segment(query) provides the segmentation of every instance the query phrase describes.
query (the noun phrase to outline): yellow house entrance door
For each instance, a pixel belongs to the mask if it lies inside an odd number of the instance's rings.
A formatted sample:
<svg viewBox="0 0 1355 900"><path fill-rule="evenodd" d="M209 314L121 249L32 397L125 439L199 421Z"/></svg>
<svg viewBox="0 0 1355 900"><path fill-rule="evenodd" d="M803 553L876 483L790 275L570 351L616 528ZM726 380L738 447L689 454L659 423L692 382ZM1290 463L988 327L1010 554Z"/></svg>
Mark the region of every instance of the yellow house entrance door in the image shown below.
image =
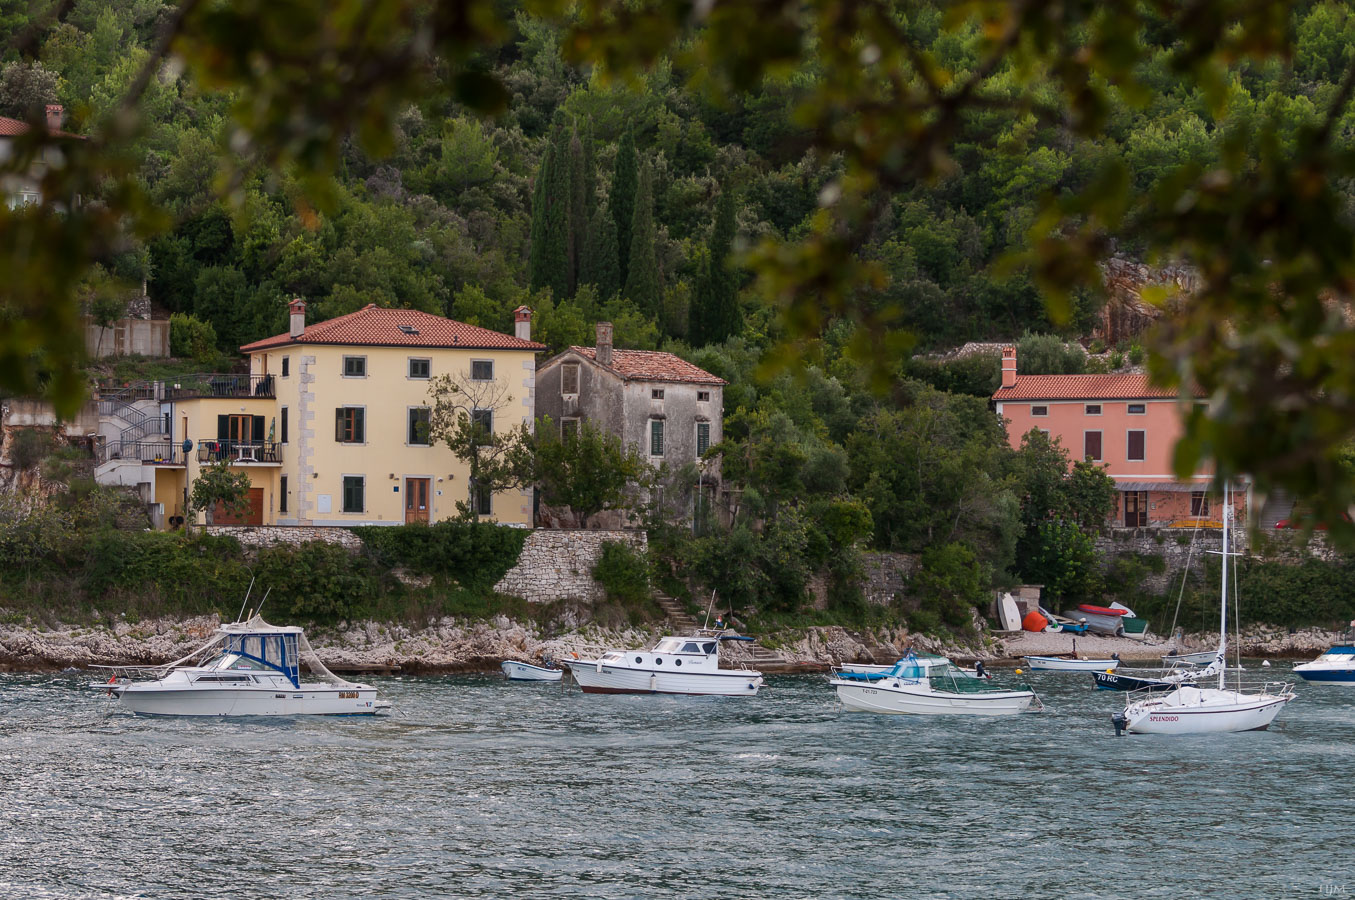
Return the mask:
<svg viewBox="0 0 1355 900"><path fill-rule="evenodd" d="M430 478L407 478L405 494L405 524L420 522L427 524L429 520L429 494Z"/></svg>

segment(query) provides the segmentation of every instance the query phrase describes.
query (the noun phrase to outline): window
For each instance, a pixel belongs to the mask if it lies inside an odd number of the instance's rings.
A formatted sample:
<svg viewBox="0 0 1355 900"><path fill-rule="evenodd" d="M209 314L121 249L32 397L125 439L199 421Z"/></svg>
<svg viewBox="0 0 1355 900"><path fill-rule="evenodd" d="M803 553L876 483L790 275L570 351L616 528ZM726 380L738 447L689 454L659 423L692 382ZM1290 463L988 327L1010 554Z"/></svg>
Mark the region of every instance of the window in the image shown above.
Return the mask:
<svg viewBox="0 0 1355 900"><path fill-rule="evenodd" d="M697 391L697 398L698 402L708 402L710 399L710 391Z"/></svg>
<svg viewBox="0 0 1355 900"><path fill-rule="evenodd" d="M651 420L651 443L650 456L663 456L664 452L664 424L663 420Z"/></svg>
<svg viewBox="0 0 1355 900"><path fill-rule="evenodd" d="M1102 457L1102 431L1088 431L1084 433L1084 458L1089 458L1095 461L1101 461Z"/></svg>
<svg viewBox="0 0 1355 900"><path fill-rule="evenodd" d="M697 423L696 428L696 452L698 457L702 456L709 448L710 440L710 423Z"/></svg>
<svg viewBox="0 0 1355 900"><path fill-rule="evenodd" d="M431 370L431 360L424 358L410 358L408 361L408 377L411 379L426 379L430 378Z"/></svg>
<svg viewBox="0 0 1355 900"><path fill-rule="evenodd" d="M1048 406L1031 406L1031 416L1048 416Z"/></svg>
<svg viewBox="0 0 1355 900"><path fill-rule="evenodd" d="M347 513L362 513L364 509L364 478L360 476L343 476L343 501L342 512Z"/></svg>
<svg viewBox="0 0 1355 900"><path fill-rule="evenodd" d="M568 363L562 365L561 378L561 391L562 395L579 394L579 363Z"/></svg>
<svg viewBox="0 0 1355 900"><path fill-rule="evenodd" d="M566 440L571 439L577 436L579 429L579 420L576 418L566 418L561 420L560 431L562 440Z"/></svg>
<svg viewBox="0 0 1355 900"><path fill-rule="evenodd" d="M493 434L493 410L489 409L476 409L472 411L472 421L485 435Z"/></svg>
<svg viewBox="0 0 1355 900"><path fill-rule="evenodd" d="M284 475L280 476L279 501L279 513L288 513L288 476Z"/></svg>
<svg viewBox="0 0 1355 900"><path fill-rule="evenodd" d="M366 377L366 358L362 356L343 356L343 373L344 377Z"/></svg>
<svg viewBox="0 0 1355 900"><path fill-rule="evenodd" d="M1098 404L1088 404L1085 408L1085 414L1091 416L1098 416L1102 414L1102 407Z"/></svg>
<svg viewBox="0 0 1355 900"><path fill-rule="evenodd" d="M474 500L475 511L477 515L487 515L492 513L492 494L487 486L476 486L474 490L475 495Z"/></svg>
<svg viewBox="0 0 1355 900"><path fill-rule="evenodd" d="M408 409L408 418L407 441L408 445L426 446L430 445L430 419L431 409L424 407Z"/></svg>
<svg viewBox="0 0 1355 900"><path fill-rule="evenodd" d="M656 400L663 400L665 395L664 389L651 389L651 399Z"/></svg>
<svg viewBox="0 0 1355 900"><path fill-rule="evenodd" d="M1146 413L1146 405L1141 403L1136 404L1128 404L1127 410L1128 414L1141 415Z"/></svg>
<svg viewBox="0 0 1355 900"><path fill-rule="evenodd" d="M289 442L289 408L285 406L281 408L281 443L286 444Z"/></svg>
<svg viewBox="0 0 1355 900"><path fill-rule="evenodd" d="M281 377L289 377L289 368L290 356L283 356L281 362Z"/></svg>
<svg viewBox="0 0 1355 900"><path fill-rule="evenodd" d="M365 443L365 407L338 407L336 411L336 432L335 441L343 443Z"/></svg>
<svg viewBox="0 0 1355 900"><path fill-rule="evenodd" d="M492 360L473 360L471 364L471 371L470 376L472 381L492 381L494 377Z"/></svg>
<svg viewBox="0 0 1355 900"><path fill-rule="evenodd" d="M1191 497L1191 515L1194 517L1208 517L1210 514L1210 503L1206 492L1202 491L1194 491Z"/></svg>
<svg viewBox="0 0 1355 900"><path fill-rule="evenodd" d="M1127 432L1127 459L1131 461L1141 461L1145 460L1145 432L1141 430L1132 430Z"/></svg>

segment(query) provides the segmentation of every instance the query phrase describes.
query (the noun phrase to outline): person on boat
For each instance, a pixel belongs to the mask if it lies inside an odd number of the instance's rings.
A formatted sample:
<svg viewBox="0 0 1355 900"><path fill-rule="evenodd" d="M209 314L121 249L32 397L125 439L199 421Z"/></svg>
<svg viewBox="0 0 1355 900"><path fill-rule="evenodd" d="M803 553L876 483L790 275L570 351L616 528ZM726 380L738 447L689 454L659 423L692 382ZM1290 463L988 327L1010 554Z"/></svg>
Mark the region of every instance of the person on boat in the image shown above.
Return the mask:
<svg viewBox="0 0 1355 900"><path fill-rule="evenodd" d="M986 668L981 660L975 662L975 669L976 677L988 679L991 679L991 675L986 671Z"/></svg>
<svg viewBox="0 0 1355 900"><path fill-rule="evenodd" d="M726 627L725 624L725 620L722 614L717 614L714 624L716 630L722 630Z"/></svg>

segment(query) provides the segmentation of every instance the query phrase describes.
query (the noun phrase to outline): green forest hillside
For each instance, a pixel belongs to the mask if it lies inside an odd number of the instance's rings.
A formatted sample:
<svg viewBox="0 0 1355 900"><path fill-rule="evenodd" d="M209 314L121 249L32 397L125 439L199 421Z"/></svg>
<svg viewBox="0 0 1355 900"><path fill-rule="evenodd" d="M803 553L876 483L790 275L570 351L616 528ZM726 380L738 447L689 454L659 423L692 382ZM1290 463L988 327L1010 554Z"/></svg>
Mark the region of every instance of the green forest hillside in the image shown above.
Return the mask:
<svg viewBox="0 0 1355 900"><path fill-rule="evenodd" d="M880 198L884 208L858 253L888 276L861 296L896 352L886 384L870 382L847 350L868 339L849 318L826 315L803 344L805 367L782 366L787 323L752 292L745 254L806 235L845 166L839 155L817 153L801 105L823 76L813 53L741 93L723 99L690 88L696 74L664 60L641 76L612 79L562 61L563 27L520 11L511 16L512 38L475 58L509 93L502 113L483 118L445 98L399 110L393 135L344 139L338 171L324 177L257 164L231 115L237 96L196 83L175 65L160 66L139 100L145 123L135 138L136 179L167 215L160 230L129 241L103 259L88 293L145 279L156 304L209 326L219 352L286 329L286 299L304 296L313 322L372 304L420 309L507 332L520 303L534 309L533 336L555 349L592 342L595 321L612 320L618 347L670 349L725 378L726 443L716 448L726 478L745 488L731 527L706 522L693 534L665 529L663 514L651 521L668 556L733 602L794 611L803 605L812 576L825 576L834 604L855 604L863 547L923 554L918 590L937 600L922 623L964 624L963 608L997 582L1036 581L1067 600L1100 595L1104 583L1090 544L1111 498L1105 476L1081 465L1066 479L1067 453L1034 437L1013 452L985 401L998 376L992 356L938 363L923 355L974 340L1021 339L1022 371L1075 371L1089 363L1061 341L1087 337L1105 299L1085 288L1055 317L1029 269L1009 261L1027 247L1043 202L1088 189L1109 160L1122 163L1134 194L1147 194L1185 165L1210 166L1263 120L1285 134L1320 117L1355 58L1355 15L1345 3L1306 0L1291 5L1292 60L1236 63L1209 92L1173 68L1171 34L1149 48L1136 76L1150 93L1132 105L1111 90L1096 134L1015 103L961 119L947 168ZM0 33L12 34L0 73L0 115L30 118L47 102L65 105L67 130L84 134L120 104L174 7L155 0L74 0L52 17L45 4L0 0ZM946 4L911 3L899 27L957 77L980 64L985 40L978 27L943 28ZM1146 248L1129 237L1104 250L1137 258ZM681 489L696 479L690 468L666 474ZM1142 350L1127 346L1108 365L1139 360Z"/></svg>

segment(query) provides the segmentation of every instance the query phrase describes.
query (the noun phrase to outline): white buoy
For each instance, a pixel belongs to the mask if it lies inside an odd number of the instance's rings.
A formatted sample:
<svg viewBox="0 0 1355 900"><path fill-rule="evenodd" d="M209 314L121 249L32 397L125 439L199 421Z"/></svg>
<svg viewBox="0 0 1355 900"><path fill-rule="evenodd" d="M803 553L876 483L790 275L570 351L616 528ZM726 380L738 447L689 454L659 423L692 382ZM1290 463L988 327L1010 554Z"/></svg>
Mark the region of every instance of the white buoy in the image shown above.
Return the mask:
<svg viewBox="0 0 1355 900"><path fill-rule="evenodd" d="M1269 660L1263 660L1262 664L1262 667L1270 667L1271 664Z"/></svg>

